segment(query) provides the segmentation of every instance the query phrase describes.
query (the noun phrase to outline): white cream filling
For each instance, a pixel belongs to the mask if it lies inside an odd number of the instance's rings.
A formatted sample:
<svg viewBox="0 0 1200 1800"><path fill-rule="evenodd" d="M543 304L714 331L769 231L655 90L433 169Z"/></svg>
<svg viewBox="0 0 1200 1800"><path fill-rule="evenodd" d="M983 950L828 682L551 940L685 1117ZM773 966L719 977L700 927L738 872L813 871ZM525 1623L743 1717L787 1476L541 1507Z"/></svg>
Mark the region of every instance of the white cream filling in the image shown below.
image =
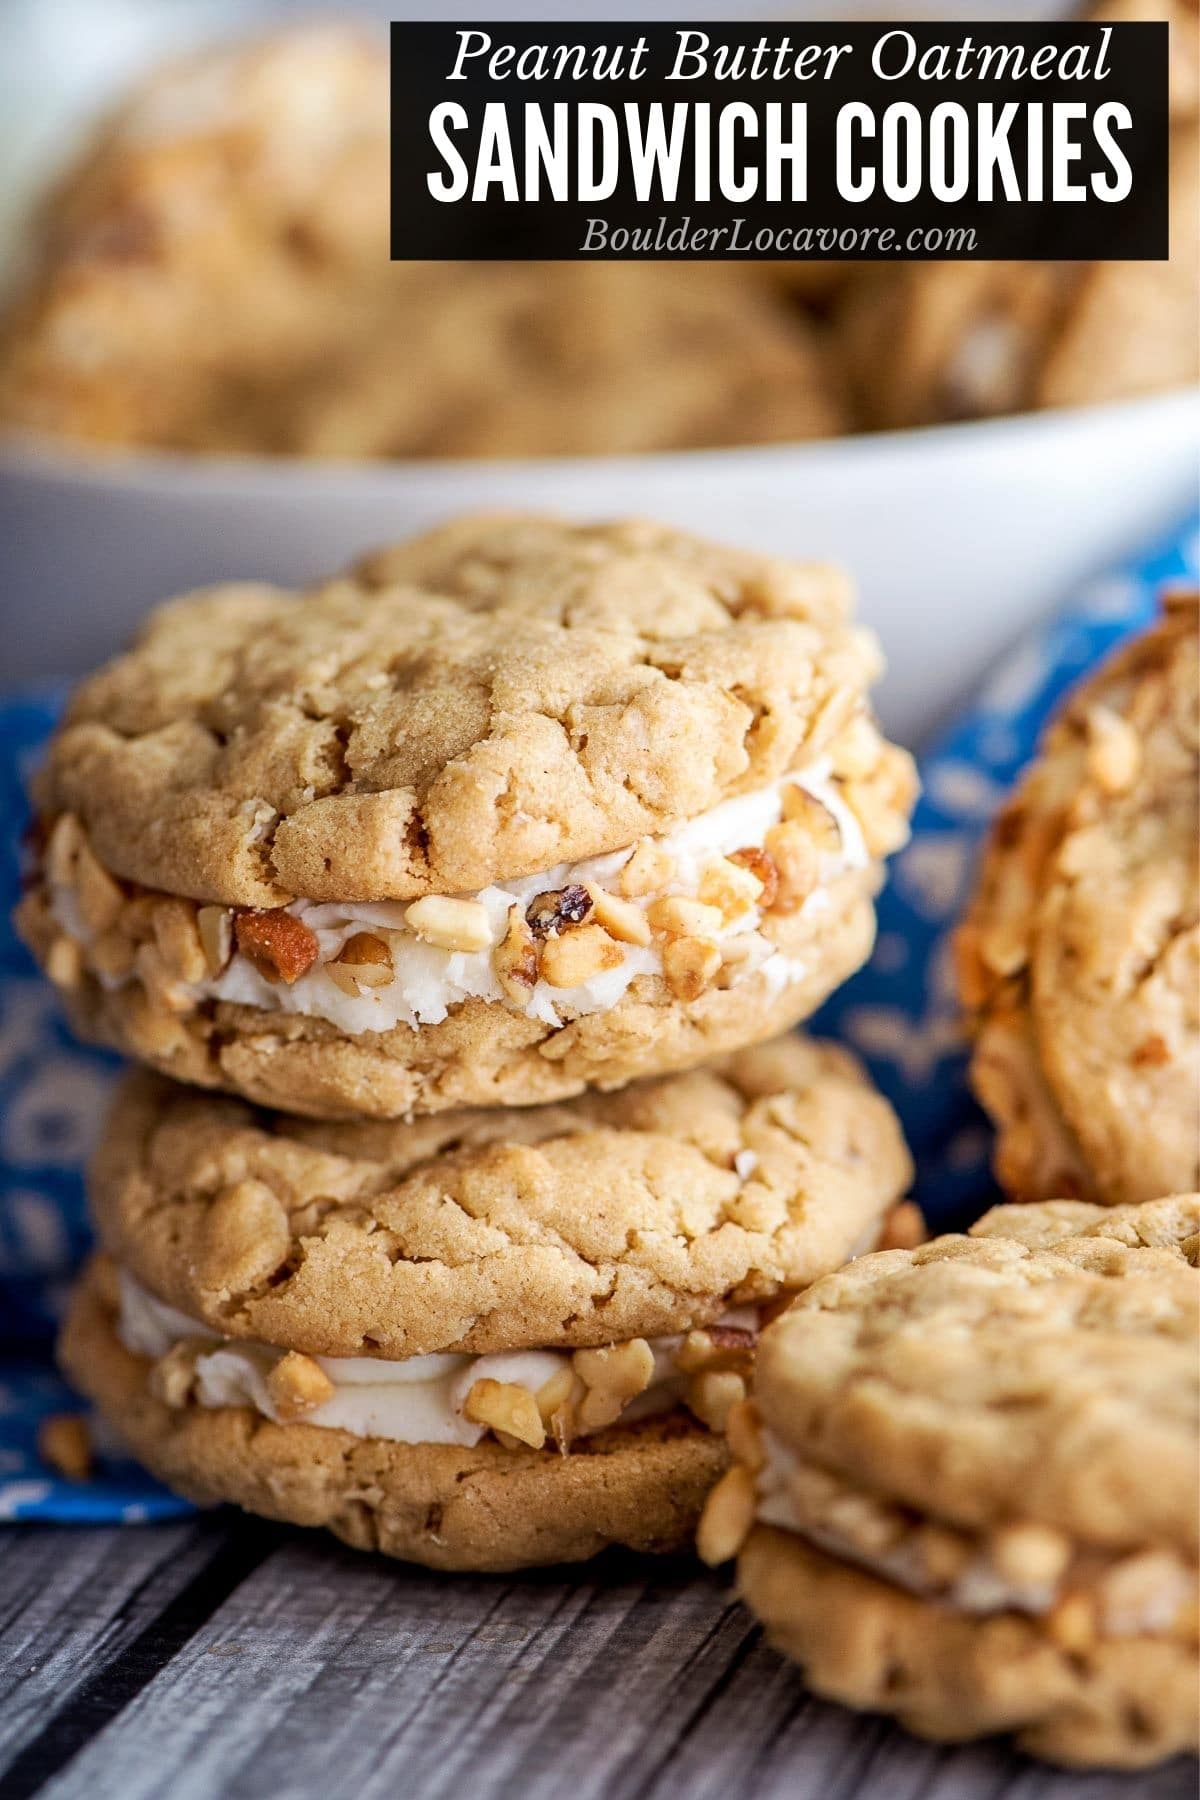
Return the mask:
<svg viewBox="0 0 1200 1800"><path fill-rule="evenodd" d="M758 1521L794 1533L840 1560L857 1565L922 1598L929 1599L953 1611L978 1616L1010 1610L1037 1617L1047 1615L1075 1584L1067 1576L1051 1581L1018 1580L998 1569L984 1540L950 1583L934 1585L912 1539L868 1551L834 1528L818 1526L801 1517L790 1491L791 1476L801 1463L795 1452L768 1429L761 1432L765 1463L756 1476ZM1167 1629L1186 1597L1189 1582L1181 1566L1166 1571L1146 1592L1119 1609L1106 1601L1102 1619L1109 1636L1135 1635ZM1084 1556L1068 1575L1087 1578L1105 1570L1104 1559Z"/></svg>
<svg viewBox="0 0 1200 1800"><path fill-rule="evenodd" d="M523 1388L535 1396L550 1378L571 1364L571 1350L533 1349L481 1355L442 1353L404 1359L313 1357L335 1388L331 1398L304 1414L303 1423L396 1442L451 1444L473 1447L485 1436L486 1428L465 1418L463 1409L474 1382L485 1378ZM271 1370L287 1352L261 1343L228 1339L155 1297L124 1269L120 1273L119 1339L133 1353L156 1361L181 1342L201 1340L214 1346L197 1354L195 1366L195 1399L206 1408L249 1406L278 1423L282 1419L266 1383ZM680 1334L648 1340L656 1364L650 1384L620 1415L627 1424L680 1404L687 1381L674 1362L684 1337ZM758 1312L749 1307L729 1311L719 1323L755 1329Z"/></svg>
<svg viewBox="0 0 1200 1800"><path fill-rule="evenodd" d="M524 910L539 893L592 883L611 891L636 845L606 855L556 867L464 896L486 908L493 944L476 952L447 951L422 942L404 923L409 902L348 904L295 901L289 909L318 936L319 960L291 986L267 981L244 956L236 954L219 978L196 987L195 996L324 1018L347 1035L441 1022L452 1006L470 998L509 1004L494 971L491 949L503 939L513 905ZM800 785L830 813L839 829L840 849L823 855L819 874L823 887L848 870L866 866L869 857L860 827L831 776L827 758L766 788L729 800L654 842L676 864L673 879L665 888L633 902L643 911L663 895L695 896L707 867L740 848L761 847L768 831L781 819L785 786ZM557 988L539 979L523 1009L526 1016L556 1028L563 1020L612 1009L639 975L661 975L662 961L659 947L621 944L621 963L575 988ZM391 983L350 996L326 972L349 938L367 928L387 941L394 973ZM738 970L733 981L758 973L772 998L804 973L804 966L758 936L762 910L752 907L726 925L716 941L755 934L755 951ZM801 909L816 911L828 900L819 888Z"/></svg>

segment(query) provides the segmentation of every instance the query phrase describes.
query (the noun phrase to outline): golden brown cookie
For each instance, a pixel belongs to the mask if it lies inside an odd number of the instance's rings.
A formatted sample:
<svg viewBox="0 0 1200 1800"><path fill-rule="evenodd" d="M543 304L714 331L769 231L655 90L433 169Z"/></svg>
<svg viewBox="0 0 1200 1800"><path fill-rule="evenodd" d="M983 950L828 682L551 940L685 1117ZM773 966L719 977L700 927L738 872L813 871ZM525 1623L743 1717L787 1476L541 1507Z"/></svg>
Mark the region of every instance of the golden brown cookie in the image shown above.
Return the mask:
<svg viewBox="0 0 1200 1800"><path fill-rule="evenodd" d="M544 1108L447 1112L409 1122L308 1123L138 1073L122 1088L94 1163L89 1193L101 1241L116 1260L157 1296L219 1333L334 1357L413 1357L447 1350L477 1354L545 1346L574 1348L704 1327L729 1309L805 1285L876 1242L912 1171L893 1111L843 1050L792 1035L700 1070Z"/></svg>
<svg viewBox="0 0 1200 1800"><path fill-rule="evenodd" d="M500 456L622 452L808 438L838 431L845 419L813 322L740 265L390 263L388 68L385 42L330 23L209 50L152 75L111 119L44 209L31 277L0 331L0 417L8 424L107 445L334 456Z"/></svg>
<svg viewBox="0 0 1200 1800"><path fill-rule="evenodd" d="M710 1561L740 1551L739 1581L748 1603L818 1692L857 1707L892 1713L916 1733L949 1741L1008 1731L1029 1751L1069 1764L1140 1767L1197 1745L1197 1460L1200 1395L1195 1346L1200 1314L1200 1278L1194 1262L1200 1196L1124 1208L996 1208L976 1236L940 1238L915 1250L871 1254L813 1286L763 1334L751 1402L732 1411L727 1430L737 1464L710 1498L699 1540Z"/></svg>
<svg viewBox="0 0 1200 1800"><path fill-rule="evenodd" d="M268 1422L247 1406L209 1409L196 1404L171 1405L149 1390L150 1363L124 1348L114 1330L114 1317L93 1280L86 1280L76 1295L60 1349L65 1369L132 1451L164 1482L202 1505L229 1502L276 1520L327 1528L352 1546L447 1570L498 1571L586 1559L615 1544L646 1552L679 1552L690 1545L703 1499L725 1463L724 1440L680 1411L605 1430L575 1445L570 1455L487 1439L474 1446L398 1443L299 1422Z"/></svg>
<svg viewBox="0 0 1200 1800"><path fill-rule="evenodd" d="M1029 1200L1065 1193L1115 1204L1200 1185L1200 935L1197 862L1200 690L1195 596L1170 598L1162 622L1122 650L1073 694L993 830L976 897L957 939L960 986L975 1031L972 1083L998 1127L996 1174L1012 1198Z"/></svg>
<svg viewBox="0 0 1200 1800"><path fill-rule="evenodd" d="M841 355L860 420L867 427L892 429L1039 409L1114 401L1194 383L1200 373L1197 331L1197 222L1200 205L1200 142L1194 111L1172 125L1169 203L1170 260L1161 262L1054 263L961 261L912 263L857 280L849 290L839 321Z"/></svg>
<svg viewBox="0 0 1200 1800"><path fill-rule="evenodd" d="M653 525L575 526L533 517L470 517L380 554L349 575L300 594L247 586L214 589L160 610L135 645L77 692L37 785L43 851L19 923L83 1029L178 1077L314 1116L395 1115L457 1106L531 1104L699 1062L778 1032L806 1015L868 955L881 858L904 841L915 786L910 758L878 735L865 698L879 665L873 639L849 623L844 583L830 571L729 550Z"/></svg>

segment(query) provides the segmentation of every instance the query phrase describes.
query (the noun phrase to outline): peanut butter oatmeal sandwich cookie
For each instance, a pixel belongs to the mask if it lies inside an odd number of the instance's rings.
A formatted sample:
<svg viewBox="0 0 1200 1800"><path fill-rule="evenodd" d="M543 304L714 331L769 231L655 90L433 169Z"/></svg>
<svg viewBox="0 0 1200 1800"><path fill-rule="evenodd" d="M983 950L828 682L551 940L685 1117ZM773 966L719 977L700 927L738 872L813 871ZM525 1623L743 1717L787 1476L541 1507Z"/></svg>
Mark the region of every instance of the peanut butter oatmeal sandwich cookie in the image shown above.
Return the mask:
<svg viewBox="0 0 1200 1800"><path fill-rule="evenodd" d="M525 1105L688 1065L771 1036L809 1014L870 952L882 858L904 841L915 787L911 759L879 736L866 697L880 664L873 637L849 623L845 583L830 570L729 550L648 523L580 527L531 517L471 517L377 555L349 574L301 594L237 585L197 593L157 612L132 650L85 683L72 701L36 786L40 855L18 922L82 1029L181 1079L315 1116L393 1116L466 1105Z"/></svg>
<svg viewBox="0 0 1200 1800"><path fill-rule="evenodd" d="M710 1497L698 1536L702 1555L715 1562L737 1553L740 1590L776 1645L799 1663L814 1691L860 1709L890 1713L917 1734L946 1742L1011 1732L1026 1751L1066 1765L1138 1768L1197 1746L1197 1482L1200 1398L1197 1362L1199 1195L1107 1209L1078 1202L996 1208L970 1234L866 1256L812 1286L762 1335L751 1400L732 1409L726 1425L735 1463Z"/></svg>
<svg viewBox="0 0 1200 1800"><path fill-rule="evenodd" d="M350 1541L437 1566L496 1568L585 1557L613 1541L645 1549L683 1546L723 1461L720 1427L745 1385L761 1319L783 1290L799 1287L879 1242L911 1241L920 1222L901 1200L911 1168L894 1114L843 1051L792 1036L699 1070L543 1108L447 1113L408 1122L309 1123L135 1073L120 1093L92 1175L92 1203L104 1252L83 1284L63 1343L66 1368L116 1430L161 1478L200 1500L227 1499L280 1518L328 1525Z"/></svg>
<svg viewBox="0 0 1200 1800"><path fill-rule="evenodd" d="M995 1170L1014 1199L1035 1200L1059 1193L1108 1202L1135 1201L1200 1185L1200 666L1195 595L1169 597L1161 622L1121 650L1071 697L992 832L976 897L958 936L959 983L975 1036L971 1081L998 1128Z"/></svg>

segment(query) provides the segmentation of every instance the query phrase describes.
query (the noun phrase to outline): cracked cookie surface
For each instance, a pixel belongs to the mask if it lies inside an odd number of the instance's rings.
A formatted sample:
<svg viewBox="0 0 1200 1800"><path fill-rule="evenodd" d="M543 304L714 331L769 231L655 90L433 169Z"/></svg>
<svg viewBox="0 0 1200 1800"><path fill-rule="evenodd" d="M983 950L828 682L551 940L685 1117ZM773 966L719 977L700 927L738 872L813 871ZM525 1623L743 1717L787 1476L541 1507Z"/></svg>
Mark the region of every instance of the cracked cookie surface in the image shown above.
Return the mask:
<svg viewBox="0 0 1200 1800"><path fill-rule="evenodd" d="M274 1519L311 1527L326 1527L352 1546L446 1570L500 1571L586 1559L615 1544L646 1552L679 1552L689 1547L703 1500L727 1460L723 1440L681 1412L600 1432L567 1455L486 1441L469 1450L455 1445L393 1443L300 1423L266 1422L248 1407L170 1407L149 1391L150 1363L125 1349L116 1335L114 1317L93 1280L86 1279L75 1294L60 1350L65 1369L132 1451L167 1484L204 1506L227 1502Z"/></svg>
<svg viewBox="0 0 1200 1800"><path fill-rule="evenodd" d="M966 1237L944 1237L913 1250L869 1255L816 1284L762 1335L750 1403L730 1415L727 1434L738 1463L714 1493L700 1529L700 1550L713 1562L739 1552L739 1588L777 1646L798 1661L815 1691L855 1707L894 1714L914 1732L944 1741L1010 1731L1027 1751L1075 1766L1141 1767L1197 1745L1197 1459L1200 1401L1195 1352L1200 1290L1196 1261L1200 1195L1107 1209L1074 1201L995 1209Z"/></svg>
<svg viewBox="0 0 1200 1800"><path fill-rule="evenodd" d="M975 1040L971 1081L998 1128L996 1167L1002 1185L1016 1199L1034 1200L1065 1193L1111 1202L1134 1201L1200 1185L1200 926L1197 851L1200 805L1200 677L1196 657L1197 598L1169 597L1162 622L1123 649L1071 697L992 832L975 898L957 938L960 989L971 1012Z"/></svg>
<svg viewBox="0 0 1200 1800"><path fill-rule="evenodd" d="M409 1122L316 1125L192 1092L143 1073L126 1081L94 1165L90 1192L101 1239L116 1260L161 1299L223 1334L330 1356L410 1357L445 1350L483 1353L542 1346L581 1346L681 1331L711 1322L730 1307L805 1284L878 1239L887 1212L905 1191L911 1169L897 1121L852 1060L839 1048L789 1037L697 1071L545 1108L451 1112Z"/></svg>

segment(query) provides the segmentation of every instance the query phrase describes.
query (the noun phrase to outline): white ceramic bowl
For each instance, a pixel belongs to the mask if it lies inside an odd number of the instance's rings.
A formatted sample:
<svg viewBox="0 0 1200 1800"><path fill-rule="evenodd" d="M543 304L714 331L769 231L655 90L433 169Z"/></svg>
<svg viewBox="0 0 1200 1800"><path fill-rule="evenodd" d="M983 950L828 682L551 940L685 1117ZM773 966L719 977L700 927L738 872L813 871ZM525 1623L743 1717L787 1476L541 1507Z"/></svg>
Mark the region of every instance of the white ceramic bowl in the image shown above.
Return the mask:
<svg viewBox="0 0 1200 1800"><path fill-rule="evenodd" d="M1022 626L1062 599L1073 583L1140 549L1195 504L1200 428L1196 394L1190 391L1103 407L790 447L545 461L342 464L164 455L93 456L11 442L0 446L0 613L6 682L83 671L124 642L149 605L190 586L238 576L297 582L334 570L366 549L471 507L539 508L592 518L640 513L752 548L840 560L861 585L863 615L883 637L890 665L880 704L886 726L913 744L953 708Z"/></svg>

